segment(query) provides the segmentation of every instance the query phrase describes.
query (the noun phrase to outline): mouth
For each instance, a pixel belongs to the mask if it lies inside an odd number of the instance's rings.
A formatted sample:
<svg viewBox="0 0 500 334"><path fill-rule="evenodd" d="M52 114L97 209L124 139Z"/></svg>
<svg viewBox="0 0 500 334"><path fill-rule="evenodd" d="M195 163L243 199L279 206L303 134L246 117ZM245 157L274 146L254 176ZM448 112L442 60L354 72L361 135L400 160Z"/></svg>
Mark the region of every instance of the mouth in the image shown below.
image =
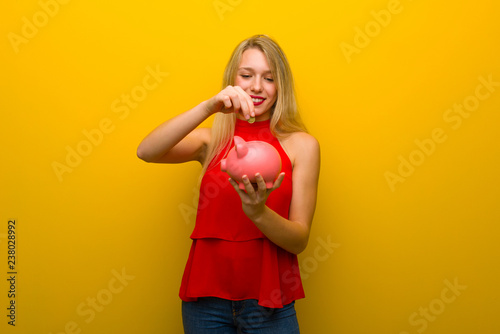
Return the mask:
<svg viewBox="0 0 500 334"><path fill-rule="evenodd" d="M254 106L258 106L262 104L266 99L260 96L258 96L250 95L250 96L252 99Z"/></svg>

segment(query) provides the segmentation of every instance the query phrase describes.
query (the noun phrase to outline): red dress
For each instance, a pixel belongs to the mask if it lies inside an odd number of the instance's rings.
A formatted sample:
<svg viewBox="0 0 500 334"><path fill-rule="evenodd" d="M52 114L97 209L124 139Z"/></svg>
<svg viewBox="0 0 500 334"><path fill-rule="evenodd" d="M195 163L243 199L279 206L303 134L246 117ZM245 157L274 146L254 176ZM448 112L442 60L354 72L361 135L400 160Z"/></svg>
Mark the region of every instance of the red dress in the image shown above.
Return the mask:
<svg viewBox="0 0 500 334"><path fill-rule="evenodd" d="M288 252L272 243L254 224L244 213L241 207L241 199L229 182L229 175L219 169L221 156L212 161L202 179L195 227L191 237L193 241L181 284L179 296L184 301L195 301L199 297L216 297L232 300L257 299L262 306L276 308L280 308L293 301L304 297L303 289L296 255ZM280 187L272 192L267 199L266 205L284 218L288 218L292 192L292 166L290 160L279 142L271 133L269 128L270 120L251 123L237 119L234 133L247 141L256 140L265 141L277 148L282 160L282 172L285 172L285 177Z"/></svg>

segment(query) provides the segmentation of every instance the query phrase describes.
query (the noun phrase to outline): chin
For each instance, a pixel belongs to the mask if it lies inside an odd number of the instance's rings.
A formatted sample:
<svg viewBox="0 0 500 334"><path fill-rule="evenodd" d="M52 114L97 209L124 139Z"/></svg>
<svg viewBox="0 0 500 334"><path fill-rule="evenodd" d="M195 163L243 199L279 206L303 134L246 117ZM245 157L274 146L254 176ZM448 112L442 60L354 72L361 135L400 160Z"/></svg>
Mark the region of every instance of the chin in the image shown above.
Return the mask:
<svg viewBox="0 0 500 334"><path fill-rule="evenodd" d="M259 105L261 106L256 106L254 110L255 110L257 116L257 112L259 114L264 114L268 112L271 112L273 108L273 106Z"/></svg>

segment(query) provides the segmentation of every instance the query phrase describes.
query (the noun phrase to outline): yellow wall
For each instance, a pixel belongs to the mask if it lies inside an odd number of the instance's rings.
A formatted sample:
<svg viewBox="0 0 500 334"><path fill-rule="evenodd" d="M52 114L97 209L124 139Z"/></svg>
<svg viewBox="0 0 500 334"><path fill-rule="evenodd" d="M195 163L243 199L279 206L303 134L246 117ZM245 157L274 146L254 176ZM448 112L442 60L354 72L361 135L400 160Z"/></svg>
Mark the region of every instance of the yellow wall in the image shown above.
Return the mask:
<svg viewBox="0 0 500 334"><path fill-rule="evenodd" d="M499 2L492 0L444 2L418 0L308 1L220 0L190 1L2 1L0 27L0 88L1 135L0 233L2 268L0 284L1 333L181 333L179 287L190 244L198 164L156 165L143 163L134 154L139 141L156 125L214 95L219 90L223 68L235 44L254 33L268 33L280 43L290 59L304 120L322 145L322 169L318 205L309 246L300 258L307 298L296 303L303 333L379 334L450 333L499 334L499 257L500 51ZM9 219L16 219L16 328L7 324L8 291L7 244Z"/></svg>

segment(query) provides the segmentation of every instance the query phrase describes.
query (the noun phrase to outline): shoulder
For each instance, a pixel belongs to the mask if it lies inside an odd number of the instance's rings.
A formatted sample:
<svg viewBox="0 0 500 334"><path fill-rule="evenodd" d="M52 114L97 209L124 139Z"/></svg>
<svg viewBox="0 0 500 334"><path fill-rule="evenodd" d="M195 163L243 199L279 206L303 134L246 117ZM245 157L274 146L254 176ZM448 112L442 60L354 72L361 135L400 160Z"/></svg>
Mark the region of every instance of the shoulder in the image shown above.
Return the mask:
<svg viewBox="0 0 500 334"><path fill-rule="evenodd" d="M304 132L293 132L288 135L285 140L289 141L291 145L296 146L299 148L314 149L319 149L319 143L315 137L308 133Z"/></svg>
<svg viewBox="0 0 500 334"><path fill-rule="evenodd" d="M284 148L287 152L291 160L294 167L304 161L307 162L311 162L319 159L320 155L320 147L319 143L315 137L305 132L295 132L288 134L280 140Z"/></svg>

